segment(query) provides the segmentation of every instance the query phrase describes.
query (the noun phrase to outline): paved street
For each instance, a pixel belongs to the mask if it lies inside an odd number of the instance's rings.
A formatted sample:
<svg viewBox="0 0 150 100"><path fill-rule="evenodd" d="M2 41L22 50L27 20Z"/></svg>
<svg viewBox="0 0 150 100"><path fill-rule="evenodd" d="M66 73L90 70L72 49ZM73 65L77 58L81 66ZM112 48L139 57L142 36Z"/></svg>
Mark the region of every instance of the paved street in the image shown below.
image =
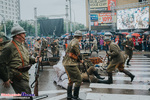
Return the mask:
<svg viewBox="0 0 150 100"><path fill-rule="evenodd" d="M148 83L150 80L150 58L148 58L142 54L138 53L135 52L133 57L130 63L132 65L130 66L125 66L125 70L126 69L130 71L136 76L133 82L131 84L130 80L131 79L124 74L119 72L113 75L114 80L114 84L109 85L105 84L94 83L88 84L90 83L83 83L81 87L80 94L80 98L84 99L85 100L127 100L150 100L150 92L147 90L150 88L150 84L149 86ZM56 85L53 81L54 77L55 79L56 74L52 66L44 66L44 68L43 72L40 73L39 84L39 94L42 95L47 94L48 96L49 97L42 100L66 100L66 95L67 97L66 90ZM14 93L13 89L12 88L8 89L4 89L2 86L2 82L0 79L0 85L1 85L0 89L0 93ZM34 80L34 69L35 71L34 64L33 66L30 70L30 85ZM105 56L105 52L103 51L98 54L103 57ZM96 53L93 53L92 56L96 56ZM32 87L32 91L34 91L33 89ZM107 75L106 78L107 80Z"/></svg>

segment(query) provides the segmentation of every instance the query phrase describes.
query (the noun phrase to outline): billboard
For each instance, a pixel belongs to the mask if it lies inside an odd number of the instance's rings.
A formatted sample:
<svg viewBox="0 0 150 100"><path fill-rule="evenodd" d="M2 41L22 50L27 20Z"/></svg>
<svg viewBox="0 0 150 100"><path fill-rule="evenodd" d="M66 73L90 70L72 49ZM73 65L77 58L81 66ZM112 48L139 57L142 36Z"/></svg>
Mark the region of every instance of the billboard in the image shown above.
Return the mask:
<svg viewBox="0 0 150 100"><path fill-rule="evenodd" d="M116 5L116 0L90 0L90 9L91 11L95 10L104 11L111 10L111 7Z"/></svg>
<svg viewBox="0 0 150 100"><path fill-rule="evenodd" d="M127 29L145 29L149 28L149 6L147 6L145 7L135 8L122 10L118 10L117 13L117 28L118 30Z"/></svg>
<svg viewBox="0 0 150 100"><path fill-rule="evenodd" d="M91 26L110 26L112 22L112 16L111 12L105 12L107 13L103 13L91 14ZM116 13L115 14L116 16Z"/></svg>

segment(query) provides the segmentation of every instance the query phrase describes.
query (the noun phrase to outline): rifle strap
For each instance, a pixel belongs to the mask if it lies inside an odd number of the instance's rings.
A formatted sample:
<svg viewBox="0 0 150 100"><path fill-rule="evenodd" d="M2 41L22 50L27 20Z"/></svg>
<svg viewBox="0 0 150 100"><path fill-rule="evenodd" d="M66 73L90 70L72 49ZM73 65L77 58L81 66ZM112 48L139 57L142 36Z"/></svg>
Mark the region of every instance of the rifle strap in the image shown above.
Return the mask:
<svg viewBox="0 0 150 100"><path fill-rule="evenodd" d="M21 52L18 47L16 43L12 40L12 42L16 48L21 58L22 62L22 66L24 66L24 62Z"/></svg>

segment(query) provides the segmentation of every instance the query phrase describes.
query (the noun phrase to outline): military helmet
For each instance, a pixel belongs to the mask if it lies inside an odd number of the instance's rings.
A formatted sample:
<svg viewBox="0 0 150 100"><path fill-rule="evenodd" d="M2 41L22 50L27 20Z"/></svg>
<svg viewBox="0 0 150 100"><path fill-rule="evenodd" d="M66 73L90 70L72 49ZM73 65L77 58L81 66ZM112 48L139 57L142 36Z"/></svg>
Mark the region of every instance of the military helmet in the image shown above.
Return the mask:
<svg viewBox="0 0 150 100"><path fill-rule="evenodd" d="M4 36L5 36L4 32L0 32L0 38Z"/></svg>
<svg viewBox="0 0 150 100"><path fill-rule="evenodd" d="M22 27L18 25L19 26L16 26L12 27L11 31L11 35L12 37L18 34L25 33L26 32Z"/></svg>
<svg viewBox="0 0 150 100"><path fill-rule="evenodd" d="M106 42L111 41L111 38L109 36L105 36L104 41Z"/></svg>
<svg viewBox="0 0 150 100"><path fill-rule="evenodd" d="M127 35L126 38L128 38L128 39L133 37L131 35Z"/></svg>
<svg viewBox="0 0 150 100"><path fill-rule="evenodd" d="M74 37L77 36L82 36L82 32L78 30L76 31L75 32Z"/></svg>

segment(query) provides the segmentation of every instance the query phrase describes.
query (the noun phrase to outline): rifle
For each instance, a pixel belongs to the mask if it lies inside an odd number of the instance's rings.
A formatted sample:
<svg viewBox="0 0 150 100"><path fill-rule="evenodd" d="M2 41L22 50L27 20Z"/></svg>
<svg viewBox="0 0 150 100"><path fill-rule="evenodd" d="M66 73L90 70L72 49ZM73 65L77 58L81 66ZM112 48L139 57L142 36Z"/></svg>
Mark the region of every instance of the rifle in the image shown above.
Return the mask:
<svg viewBox="0 0 150 100"><path fill-rule="evenodd" d="M89 75L87 71L87 68L84 62L82 64L88 76L89 81L91 84L91 81ZM82 59L78 56L77 56L80 61Z"/></svg>
<svg viewBox="0 0 150 100"><path fill-rule="evenodd" d="M42 99L42 98L45 98L48 97L48 95L42 95L42 96L40 96L38 95L38 78L39 78L40 61L39 61L39 58L37 58L37 62L35 67L35 79L34 82L31 84L31 88L34 88L34 94L35 94L35 96L39 96L34 99ZM39 55L38 56L41 57L42 41L41 41L41 46L39 51ZM34 84L35 84L35 85ZM34 85L34 86L33 86Z"/></svg>

